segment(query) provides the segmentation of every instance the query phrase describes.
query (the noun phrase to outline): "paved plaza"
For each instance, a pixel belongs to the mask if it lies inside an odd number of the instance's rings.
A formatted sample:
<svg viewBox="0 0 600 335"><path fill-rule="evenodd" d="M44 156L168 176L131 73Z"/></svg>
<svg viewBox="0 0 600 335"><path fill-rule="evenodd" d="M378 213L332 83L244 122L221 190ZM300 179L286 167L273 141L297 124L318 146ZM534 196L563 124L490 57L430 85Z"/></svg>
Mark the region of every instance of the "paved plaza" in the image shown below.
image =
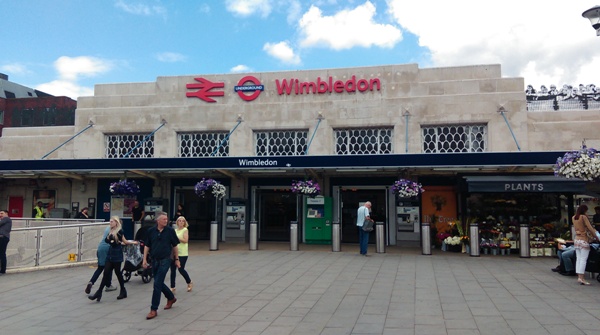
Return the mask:
<svg viewBox="0 0 600 335"><path fill-rule="evenodd" d="M105 292L100 303L90 301L83 291L95 268L89 265L30 272L10 272L0 278L0 328L3 334L229 334L243 335L264 334L280 335L349 334L561 334L600 334L600 283L593 279L591 286L579 286L575 277L565 277L549 271L556 265L557 259L540 257L523 259L516 255L470 257L464 254L434 251L432 256L423 256L418 248L388 247L385 254L374 254L375 245L369 247L370 257L359 256L357 245L342 245L342 252L331 252L331 246L310 246L301 244L298 251L290 251L287 243L260 243L258 251L249 251L247 245L220 243L218 251L209 251L208 242L191 242L190 257L186 267L195 284L193 291L188 293L183 278L178 274L177 301L170 310L162 310L166 300L162 298L157 318L147 321L153 284L144 284L140 277L133 276L127 284L128 299L116 300L119 291Z"/></svg>

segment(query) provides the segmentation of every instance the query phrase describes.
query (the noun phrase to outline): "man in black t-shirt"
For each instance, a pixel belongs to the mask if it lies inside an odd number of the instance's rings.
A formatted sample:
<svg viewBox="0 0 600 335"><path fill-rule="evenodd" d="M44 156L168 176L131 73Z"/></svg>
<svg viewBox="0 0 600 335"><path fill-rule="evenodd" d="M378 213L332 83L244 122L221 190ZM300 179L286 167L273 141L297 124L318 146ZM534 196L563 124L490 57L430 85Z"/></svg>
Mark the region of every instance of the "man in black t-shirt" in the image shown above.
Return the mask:
<svg viewBox="0 0 600 335"><path fill-rule="evenodd" d="M167 299L167 303L164 308L165 310L170 309L177 300L168 286L164 284L165 277L171 266L171 262L174 262L176 267L180 267L177 244L179 244L179 239L176 234L174 229L168 225L168 219L167 214L163 212L158 212L156 218L156 226L150 228L147 233L147 240L144 248L143 267L148 269L148 255L150 255L152 264L153 278L154 283L150 313L145 318L152 319L157 316L157 310L160 303L161 295L164 295Z"/></svg>
<svg viewBox="0 0 600 335"><path fill-rule="evenodd" d="M145 211L144 210L140 205L138 201L134 201L134 205L131 211L132 211L132 218L133 222L141 222L143 219L145 215Z"/></svg>

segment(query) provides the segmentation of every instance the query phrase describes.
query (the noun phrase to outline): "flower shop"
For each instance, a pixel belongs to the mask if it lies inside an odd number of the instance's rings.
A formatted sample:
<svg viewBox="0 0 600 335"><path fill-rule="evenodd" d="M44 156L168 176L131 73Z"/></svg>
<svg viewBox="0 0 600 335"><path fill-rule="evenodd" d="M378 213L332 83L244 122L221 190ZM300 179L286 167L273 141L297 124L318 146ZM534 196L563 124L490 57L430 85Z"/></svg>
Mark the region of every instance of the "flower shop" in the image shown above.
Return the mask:
<svg viewBox="0 0 600 335"><path fill-rule="evenodd" d="M555 256L555 238L561 238L570 239L570 218L574 212L574 200L576 195L585 193L585 181L578 179L570 179L551 176L531 175L533 176L473 176L465 177L469 194L465 197L466 215L471 222L477 222L479 227L480 249L482 255L507 255L518 252L520 238L519 234L521 224L528 224L529 230L530 252L531 257L542 256Z"/></svg>

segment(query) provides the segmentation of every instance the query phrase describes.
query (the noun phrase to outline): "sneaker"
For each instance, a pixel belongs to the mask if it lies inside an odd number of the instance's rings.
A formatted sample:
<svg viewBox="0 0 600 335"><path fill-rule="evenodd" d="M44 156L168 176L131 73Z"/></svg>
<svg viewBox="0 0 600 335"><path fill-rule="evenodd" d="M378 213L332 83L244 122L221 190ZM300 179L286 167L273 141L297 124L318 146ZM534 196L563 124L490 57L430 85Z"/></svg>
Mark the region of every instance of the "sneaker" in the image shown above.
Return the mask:
<svg viewBox="0 0 600 335"><path fill-rule="evenodd" d="M117 290L117 288L116 287L111 285L112 286L109 286L105 288L105 292L108 292Z"/></svg>
<svg viewBox="0 0 600 335"><path fill-rule="evenodd" d="M174 287L170 288L170 289L174 294L176 292L176 288Z"/></svg>
<svg viewBox="0 0 600 335"><path fill-rule="evenodd" d="M85 289L85 293L88 294L92 293L91 292L91 289L93 285L91 282L89 282L86 287Z"/></svg>

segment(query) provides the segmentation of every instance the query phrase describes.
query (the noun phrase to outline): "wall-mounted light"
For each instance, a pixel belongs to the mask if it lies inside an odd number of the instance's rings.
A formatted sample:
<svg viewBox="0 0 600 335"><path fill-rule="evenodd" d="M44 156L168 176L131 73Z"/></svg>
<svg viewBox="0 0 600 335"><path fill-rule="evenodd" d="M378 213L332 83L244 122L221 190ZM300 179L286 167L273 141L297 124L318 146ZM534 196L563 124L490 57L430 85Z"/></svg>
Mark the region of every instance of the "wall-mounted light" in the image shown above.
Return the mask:
<svg viewBox="0 0 600 335"><path fill-rule="evenodd" d="M592 25L592 26L596 31L596 35L600 37L600 6L595 6L583 12L582 15L585 18L589 19Z"/></svg>

